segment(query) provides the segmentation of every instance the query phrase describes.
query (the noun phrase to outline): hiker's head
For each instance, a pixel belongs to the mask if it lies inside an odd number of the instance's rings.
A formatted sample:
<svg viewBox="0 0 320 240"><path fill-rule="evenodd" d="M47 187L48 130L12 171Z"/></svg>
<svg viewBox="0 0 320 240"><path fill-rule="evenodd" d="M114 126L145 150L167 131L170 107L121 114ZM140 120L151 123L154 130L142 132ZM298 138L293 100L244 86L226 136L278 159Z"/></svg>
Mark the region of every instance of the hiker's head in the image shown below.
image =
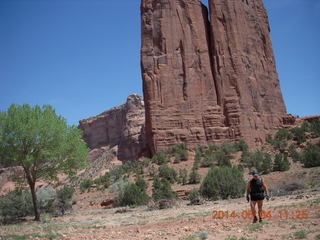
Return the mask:
<svg viewBox="0 0 320 240"><path fill-rule="evenodd" d="M253 170L251 174L252 174L252 177L256 179L259 178L259 174L257 170Z"/></svg>

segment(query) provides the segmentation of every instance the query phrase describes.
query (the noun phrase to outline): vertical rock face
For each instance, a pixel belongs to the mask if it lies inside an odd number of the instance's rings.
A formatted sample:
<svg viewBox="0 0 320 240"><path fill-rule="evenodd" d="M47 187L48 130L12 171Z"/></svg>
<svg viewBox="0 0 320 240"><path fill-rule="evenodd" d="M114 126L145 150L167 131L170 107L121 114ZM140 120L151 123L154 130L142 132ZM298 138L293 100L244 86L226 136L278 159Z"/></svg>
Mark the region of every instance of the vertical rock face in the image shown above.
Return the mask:
<svg viewBox="0 0 320 240"><path fill-rule="evenodd" d="M141 0L142 38L141 62L146 113L146 135L149 149L154 153L167 147L182 142L187 142L190 147L195 147L200 144L212 143L243 138L252 145L264 141L265 133L282 124L282 118L286 112L279 84L269 32L269 26L267 16L261 0L209 0L210 8L210 22L207 9L199 0Z"/></svg>
<svg viewBox="0 0 320 240"><path fill-rule="evenodd" d="M84 139L91 149L107 146L111 147L118 146L117 156L119 160L125 161L136 160L145 149L145 141L144 126L145 120L144 101L139 95L130 95L125 104L112 109L94 117L80 121L79 128L84 131Z"/></svg>

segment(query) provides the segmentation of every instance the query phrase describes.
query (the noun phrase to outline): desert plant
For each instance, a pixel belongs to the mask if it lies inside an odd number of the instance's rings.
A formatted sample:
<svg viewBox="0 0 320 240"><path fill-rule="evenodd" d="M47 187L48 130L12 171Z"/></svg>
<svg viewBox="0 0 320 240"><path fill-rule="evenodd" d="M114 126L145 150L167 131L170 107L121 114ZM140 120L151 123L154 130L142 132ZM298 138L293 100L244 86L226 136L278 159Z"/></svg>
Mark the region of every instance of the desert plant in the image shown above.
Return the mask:
<svg viewBox="0 0 320 240"><path fill-rule="evenodd" d="M236 168L224 167L216 167L211 169L210 169L202 184L200 189L201 195L207 198L212 200L232 198L236 198L242 196L244 192L245 188L245 182L243 178L242 172Z"/></svg>
<svg viewBox="0 0 320 240"><path fill-rule="evenodd" d="M305 128L301 127L298 127L291 129L291 131L293 135L293 139L299 144L300 144L306 141Z"/></svg>
<svg viewBox="0 0 320 240"><path fill-rule="evenodd" d="M138 175L136 179L136 182L135 183L141 191L145 191L148 187L148 184L141 175Z"/></svg>
<svg viewBox="0 0 320 240"><path fill-rule="evenodd" d="M194 190L196 189L192 190L189 194L189 200L191 204L196 204L200 202L201 194L200 196L200 191L198 190Z"/></svg>
<svg viewBox="0 0 320 240"><path fill-rule="evenodd" d="M88 190L90 189L94 182L92 181L94 180L88 179L85 180L80 183L80 189L81 193L83 193Z"/></svg>
<svg viewBox="0 0 320 240"><path fill-rule="evenodd" d="M249 150L249 148L246 142L242 139L237 143L236 142L235 147L237 151L248 152Z"/></svg>
<svg viewBox="0 0 320 240"><path fill-rule="evenodd" d="M237 147L231 143L227 141L225 141L221 144L220 149L220 151L224 153L227 157L228 156L232 153L236 152L237 151Z"/></svg>
<svg viewBox="0 0 320 240"><path fill-rule="evenodd" d="M178 182L184 185L188 183L187 182L188 174L187 169L183 168L184 169L179 169L179 173Z"/></svg>
<svg viewBox="0 0 320 240"><path fill-rule="evenodd" d="M39 188L36 192L37 198L39 205L39 209L43 212L52 212L53 208L53 203L56 198L57 193L56 192L54 188L50 185L45 187Z"/></svg>
<svg viewBox="0 0 320 240"><path fill-rule="evenodd" d="M172 191L170 183L165 179L160 180L158 177L155 177L153 185L153 194L152 196L154 200L159 201L157 200L167 199L171 199L176 198L176 194Z"/></svg>
<svg viewBox="0 0 320 240"><path fill-rule="evenodd" d="M315 167L320 166L320 144L316 145L309 144L305 150L303 151L302 156L301 158L305 168Z"/></svg>
<svg viewBox="0 0 320 240"><path fill-rule="evenodd" d="M5 221L17 220L24 217L31 215L33 211L32 201L31 198L31 194L25 191L17 191L19 190L10 192L6 195L0 197L0 221L2 216L2 221L7 222Z"/></svg>
<svg viewBox="0 0 320 240"><path fill-rule="evenodd" d="M290 166L290 163L288 159L287 155L285 155L281 153L275 156L275 158L273 166L273 171L285 171L289 170Z"/></svg>
<svg viewBox="0 0 320 240"><path fill-rule="evenodd" d="M168 165L164 164L165 165L161 165L159 169L159 176L167 180L171 183L173 183L177 181L177 175L176 171L172 168L168 167Z"/></svg>
<svg viewBox="0 0 320 240"><path fill-rule="evenodd" d="M253 168L257 169L260 173L265 174L270 173L272 168L272 162L270 154L262 152L263 151L257 151L253 153L248 153L243 156L243 160L247 165L249 168Z"/></svg>
<svg viewBox="0 0 320 240"><path fill-rule="evenodd" d="M59 215L60 216L65 214L68 209L69 211L72 207L72 198L75 191L76 190L72 187L66 186L61 189L57 191L56 199L54 203L54 211L55 215Z"/></svg>
<svg viewBox="0 0 320 240"><path fill-rule="evenodd" d="M308 232L304 230L299 230L301 231L298 231L293 234L296 239L303 239L307 238L308 234Z"/></svg>
<svg viewBox="0 0 320 240"><path fill-rule="evenodd" d="M145 191L140 188L140 187L133 183L126 185L122 191L120 191L116 200L117 205L122 206L137 206L142 205L147 203L149 198Z"/></svg>
<svg viewBox="0 0 320 240"><path fill-rule="evenodd" d="M301 161L301 156L297 151L295 146L294 145L290 145L289 150L288 148L289 155L292 159L295 163L296 162Z"/></svg>
<svg viewBox="0 0 320 240"><path fill-rule="evenodd" d="M189 176L189 184L196 184L200 183L201 178L200 175L197 170L193 168Z"/></svg>
<svg viewBox="0 0 320 240"><path fill-rule="evenodd" d="M152 162L153 162L159 165L165 164L169 161L168 160L165 154L166 153L161 152L160 152L156 154L152 157Z"/></svg>

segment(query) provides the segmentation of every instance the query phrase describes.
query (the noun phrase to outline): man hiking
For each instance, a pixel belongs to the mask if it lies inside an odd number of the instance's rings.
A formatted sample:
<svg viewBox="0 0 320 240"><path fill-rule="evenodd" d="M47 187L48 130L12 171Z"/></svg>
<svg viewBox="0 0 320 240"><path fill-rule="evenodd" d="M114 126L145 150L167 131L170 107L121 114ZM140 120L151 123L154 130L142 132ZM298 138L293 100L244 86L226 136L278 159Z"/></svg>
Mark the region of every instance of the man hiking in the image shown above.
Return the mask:
<svg viewBox="0 0 320 240"><path fill-rule="evenodd" d="M254 216L253 223L257 223L258 219L256 215L256 204L258 205L259 221L260 222L262 222L262 213L263 201L265 197L269 202L269 192L265 182L259 175L259 173L255 170L251 172L252 176L252 179L248 182L246 190L246 197L248 202L251 200L250 204L253 216Z"/></svg>

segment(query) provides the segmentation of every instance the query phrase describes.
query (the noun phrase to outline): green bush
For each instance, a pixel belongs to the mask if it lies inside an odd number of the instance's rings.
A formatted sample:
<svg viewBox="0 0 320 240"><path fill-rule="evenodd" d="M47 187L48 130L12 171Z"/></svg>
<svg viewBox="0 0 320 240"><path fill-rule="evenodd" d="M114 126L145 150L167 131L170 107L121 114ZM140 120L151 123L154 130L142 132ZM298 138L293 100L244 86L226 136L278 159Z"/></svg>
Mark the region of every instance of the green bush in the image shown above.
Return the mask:
<svg viewBox="0 0 320 240"><path fill-rule="evenodd" d="M13 191L5 195L0 197L0 219L4 222L15 220L28 216L33 214L33 207L31 198L31 194L25 191Z"/></svg>
<svg viewBox="0 0 320 240"><path fill-rule="evenodd" d="M275 158L273 166L273 171L286 171L290 169L290 163L288 159L287 155L285 155L281 153L275 156Z"/></svg>
<svg viewBox="0 0 320 240"><path fill-rule="evenodd" d="M275 138L275 139L280 140L288 140L292 139L292 135L288 129L281 129L276 133Z"/></svg>
<svg viewBox="0 0 320 240"><path fill-rule="evenodd" d="M177 197L175 193L172 191L170 183L165 179L160 180L158 177L155 177L153 184L153 194L152 196L154 200L159 201L157 200L168 199L172 199Z"/></svg>
<svg viewBox="0 0 320 240"><path fill-rule="evenodd" d="M295 163L296 162L301 161L301 156L297 151L295 146L294 145L290 145L289 150L288 148L289 155L292 159Z"/></svg>
<svg viewBox="0 0 320 240"><path fill-rule="evenodd" d="M293 135L293 139L299 144L301 144L306 141L305 127L304 129L304 127L297 127L292 129L291 130L291 131Z"/></svg>
<svg viewBox="0 0 320 240"><path fill-rule="evenodd" d="M108 173L107 173L104 175L94 180L93 183L99 185L103 185L104 188L108 188L111 184L111 175L109 171Z"/></svg>
<svg viewBox="0 0 320 240"><path fill-rule="evenodd" d="M141 191L143 191L147 190L148 186L148 184L141 175L138 175L135 183L137 185Z"/></svg>
<svg viewBox="0 0 320 240"><path fill-rule="evenodd" d="M56 198L57 194L54 188L50 185L45 187L40 188L36 191L37 199L39 204L38 205L42 213L43 212L52 212L53 210L53 203Z"/></svg>
<svg viewBox="0 0 320 240"><path fill-rule="evenodd" d="M194 190L196 189L193 190L190 192L188 197L191 204L199 203L200 201L200 196L201 198L200 194L200 191L198 190Z"/></svg>
<svg viewBox="0 0 320 240"><path fill-rule="evenodd" d="M312 121L310 127L310 131L313 133L314 137L320 137L320 119L319 119Z"/></svg>
<svg viewBox="0 0 320 240"><path fill-rule="evenodd" d="M185 169L179 169L179 173L178 182L181 184L186 185L187 183L188 174L187 169L183 168Z"/></svg>
<svg viewBox="0 0 320 240"><path fill-rule="evenodd" d="M72 200L75 189L72 187L71 187L66 186L61 189L57 191L56 199L54 203L54 209L55 215L60 215L58 216L64 215L66 211L72 209Z"/></svg>
<svg viewBox="0 0 320 240"><path fill-rule="evenodd" d="M159 169L159 176L167 180L171 183L173 183L177 181L177 175L176 171L172 168L168 167L168 165L164 164L165 165L161 165Z"/></svg>
<svg viewBox="0 0 320 240"><path fill-rule="evenodd" d="M258 151L257 151L253 153L249 153L244 156L243 155L243 160L247 165L249 168L253 168L257 169L260 173L265 174L270 173L272 169L272 162L270 154L264 152Z"/></svg>
<svg viewBox="0 0 320 240"><path fill-rule="evenodd" d="M231 143L227 141L226 141L222 143L220 147L220 151L224 153L226 156L230 156L230 154L235 152L237 151L237 147Z"/></svg>
<svg viewBox="0 0 320 240"><path fill-rule="evenodd" d="M304 165L304 167L308 168L320 166L320 144L316 145L313 145L309 144L305 150L303 152L301 158Z"/></svg>
<svg viewBox="0 0 320 240"><path fill-rule="evenodd" d="M202 156L201 151L200 153L197 149L195 156L194 162L193 164L193 168L198 169L199 169L200 163L201 165Z"/></svg>
<svg viewBox="0 0 320 240"><path fill-rule="evenodd" d="M148 202L149 198L145 191L141 190L141 188L135 184L133 183L126 185L122 191L120 191L118 196L116 199L116 201L117 205L122 206L137 206L146 204Z"/></svg>
<svg viewBox="0 0 320 240"><path fill-rule="evenodd" d="M235 147L237 151L248 152L249 150L249 148L246 142L242 139L237 143L236 142Z"/></svg>
<svg viewBox="0 0 320 240"><path fill-rule="evenodd" d="M198 173L196 169L192 169L192 170L189 176L189 184L196 184L200 183L201 178L199 173Z"/></svg>
<svg viewBox="0 0 320 240"><path fill-rule="evenodd" d="M93 184L94 183L93 180L89 179L85 179L87 180L82 181L80 185L80 189L81 193L83 193L87 190L89 190Z"/></svg>
<svg viewBox="0 0 320 240"><path fill-rule="evenodd" d="M231 162L229 156L224 152L226 151L218 151L216 152L206 151L203 160L201 164L201 167L211 167L215 165L222 166L227 166L231 167Z"/></svg>
<svg viewBox="0 0 320 240"><path fill-rule="evenodd" d="M233 198L241 197L244 193L246 184L243 178L242 172L236 168L224 167L217 167L210 169L202 184L200 189L201 195L207 198L212 200L216 200L220 198L222 199Z"/></svg>
<svg viewBox="0 0 320 240"><path fill-rule="evenodd" d="M158 152L160 153L155 154L152 159L152 163L153 162L159 165L165 164L169 161L168 160L166 156L163 152Z"/></svg>

